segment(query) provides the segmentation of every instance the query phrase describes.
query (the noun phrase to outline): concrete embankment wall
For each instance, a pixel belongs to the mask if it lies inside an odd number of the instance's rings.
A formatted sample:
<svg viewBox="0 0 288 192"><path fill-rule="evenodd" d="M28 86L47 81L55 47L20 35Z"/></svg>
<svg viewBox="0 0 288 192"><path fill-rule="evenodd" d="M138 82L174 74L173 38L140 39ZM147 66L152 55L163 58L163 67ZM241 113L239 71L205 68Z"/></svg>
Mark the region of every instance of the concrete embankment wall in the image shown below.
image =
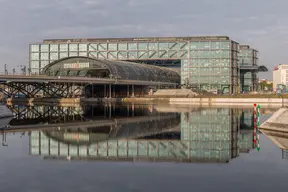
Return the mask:
<svg viewBox="0 0 288 192"><path fill-rule="evenodd" d="M284 106L288 106L288 99L283 99L273 98L160 98L124 98L126 99L122 99L122 102L145 103L164 103L176 105L185 105L206 106L252 106L254 103L261 104L261 106L268 106L266 107L272 106L279 107Z"/></svg>
<svg viewBox="0 0 288 192"><path fill-rule="evenodd" d="M176 104L195 105L214 105L218 106L228 105L239 106L248 105L252 105L255 103L267 106L282 106L283 103L283 106L288 106L288 99L276 98L170 98L169 101L170 104Z"/></svg>
<svg viewBox="0 0 288 192"><path fill-rule="evenodd" d="M157 103L178 105L213 106L252 106L254 103L261 104L262 107L267 107L271 106L275 107L288 106L288 99L274 98L109 98L51 98L14 98L12 99L10 98L6 100L8 105L13 103L14 104L20 103L37 104L57 104L64 105L69 104L78 105L81 103L92 104L90 103L109 102L121 102L145 104Z"/></svg>

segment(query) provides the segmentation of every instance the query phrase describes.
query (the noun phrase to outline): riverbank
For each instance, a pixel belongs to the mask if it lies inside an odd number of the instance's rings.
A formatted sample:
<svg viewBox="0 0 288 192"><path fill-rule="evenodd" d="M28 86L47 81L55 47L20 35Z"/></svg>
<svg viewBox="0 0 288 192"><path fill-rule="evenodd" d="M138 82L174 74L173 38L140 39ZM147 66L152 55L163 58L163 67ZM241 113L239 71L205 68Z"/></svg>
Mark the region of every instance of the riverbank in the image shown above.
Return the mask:
<svg viewBox="0 0 288 192"><path fill-rule="evenodd" d="M274 113L272 117L271 117L266 121L260 125L260 129L263 130L272 131L283 132L288 133L288 108L281 108L276 112Z"/></svg>
<svg viewBox="0 0 288 192"><path fill-rule="evenodd" d="M240 107L247 106L253 106L254 103L260 104L263 107L288 107L288 98L228 98L216 98L212 97L206 98L154 98L144 97L142 98L12 98L14 99L8 98L5 102L9 105L22 103L26 103L30 105L37 104L58 104L62 106L69 105L91 104L95 103L108 102L130 103L145 104L164 104L175 105L198 106L242 106Z"/></svg>

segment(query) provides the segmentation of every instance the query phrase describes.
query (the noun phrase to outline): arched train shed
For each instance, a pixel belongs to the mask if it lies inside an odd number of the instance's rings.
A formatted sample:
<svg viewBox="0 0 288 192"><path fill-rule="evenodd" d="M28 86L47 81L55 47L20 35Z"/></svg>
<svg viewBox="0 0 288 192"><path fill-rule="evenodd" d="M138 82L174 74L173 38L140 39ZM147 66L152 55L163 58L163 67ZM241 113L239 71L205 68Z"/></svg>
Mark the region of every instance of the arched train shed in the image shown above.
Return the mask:
<svg viewBox="0 0 288 192"><path fill-rule="evenodd" d="M42 74L52 76L76 76L89 77L108 78L112 78L132 80L148 81L163 82L180 83L180 75L175 71L171 69L167 68L144 64L135 63L123 61L119 61L103 60L86 57L76 56L78 57L70 57L61 59L53 62L43 68Z"/></svg>
<svg viewBox="0 0 288 192"><path fill-rule="evenodd" d="M121 80L131 80L144 82L148 82L171 83L171 86L179 85L181 80L180 75L175 71L171 69L167 68L150 65L146 64L142 64L124 61L104 60L86 57L78 56L76 57L70 57L61 59L53 62L44 67L41 73L44 75L53 76L65 76L86 77L105 78ZM85 87L85 97L118 97L143 96L151 93L152 89L156 89L161 88L156 86L134 85L93 85L95 84Z"/></svg>

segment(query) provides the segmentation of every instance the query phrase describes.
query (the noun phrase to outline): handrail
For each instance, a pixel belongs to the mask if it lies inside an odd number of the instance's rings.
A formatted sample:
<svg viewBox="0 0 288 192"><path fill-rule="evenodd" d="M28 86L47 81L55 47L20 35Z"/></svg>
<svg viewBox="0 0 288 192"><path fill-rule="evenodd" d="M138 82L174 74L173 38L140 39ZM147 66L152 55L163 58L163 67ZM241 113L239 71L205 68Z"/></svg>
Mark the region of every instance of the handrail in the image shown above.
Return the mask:
<svg viewBox="0 0 288 192"><path fill-rule="evenodd" d="M168 82L148 81L134 80L114 78L107 78L87 77L67 76L57 76L37 75L25 75L21 74L7 75L3 75L2 76L0 72L0 80L3 79L7 80L5 81L12 80L10 81L21 80L40 80L44 81L47 80L47 82L51 81L64 82L65 80L68 81L80 82L83 81L83 83L89 81L91 81L97 83L94 81L102 81L107 83L116 84L121 84L125 83L130 84L141 84L141 83L149 85L177 85L177 83Z"/></svg>

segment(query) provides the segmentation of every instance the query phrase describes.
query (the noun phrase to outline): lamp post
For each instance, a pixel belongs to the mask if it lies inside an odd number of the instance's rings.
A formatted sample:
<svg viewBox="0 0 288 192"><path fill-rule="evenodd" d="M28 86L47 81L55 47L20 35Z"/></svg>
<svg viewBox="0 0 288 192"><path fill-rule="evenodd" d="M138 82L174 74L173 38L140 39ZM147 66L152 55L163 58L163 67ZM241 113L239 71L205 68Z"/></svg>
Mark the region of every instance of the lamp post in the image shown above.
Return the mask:
<svg viewBox="0 0 288 192"><path fill-rule="evenodd" d="M5 63L4 68L5 75L8 75L7 64L6 65Z"/></svg>

